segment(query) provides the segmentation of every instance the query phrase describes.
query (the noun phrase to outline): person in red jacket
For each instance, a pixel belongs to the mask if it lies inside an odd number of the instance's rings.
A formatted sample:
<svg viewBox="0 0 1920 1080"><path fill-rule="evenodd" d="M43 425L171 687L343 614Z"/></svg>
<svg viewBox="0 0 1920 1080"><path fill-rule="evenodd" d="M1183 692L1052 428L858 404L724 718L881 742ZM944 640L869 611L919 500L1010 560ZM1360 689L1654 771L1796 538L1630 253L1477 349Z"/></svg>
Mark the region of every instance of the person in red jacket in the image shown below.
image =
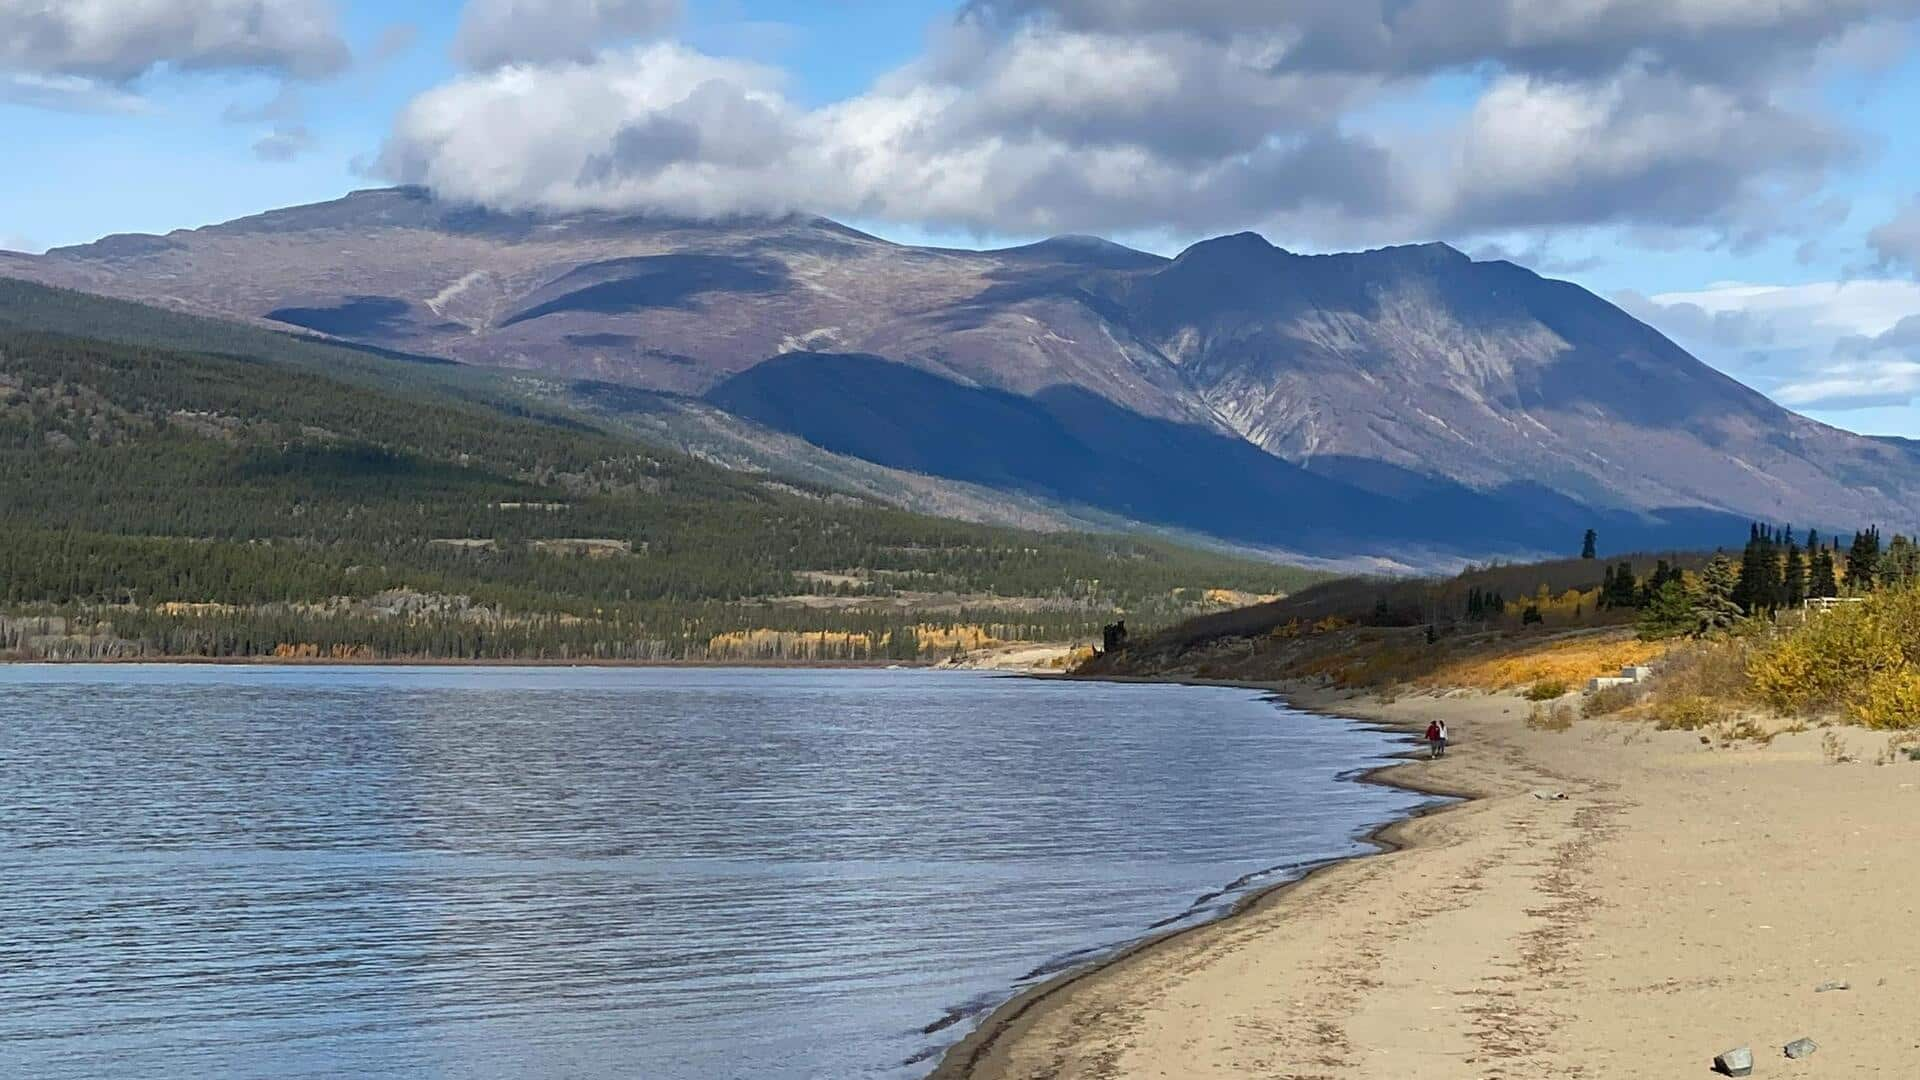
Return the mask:
<svg viewBox="0 0 1920 1080"><path fill-rule="evenodd" d="M1424 733L1430 747L1430 759L1440 757L1444 752L1444 738L1441 726L1438 721L1432 721Z"/></svg>

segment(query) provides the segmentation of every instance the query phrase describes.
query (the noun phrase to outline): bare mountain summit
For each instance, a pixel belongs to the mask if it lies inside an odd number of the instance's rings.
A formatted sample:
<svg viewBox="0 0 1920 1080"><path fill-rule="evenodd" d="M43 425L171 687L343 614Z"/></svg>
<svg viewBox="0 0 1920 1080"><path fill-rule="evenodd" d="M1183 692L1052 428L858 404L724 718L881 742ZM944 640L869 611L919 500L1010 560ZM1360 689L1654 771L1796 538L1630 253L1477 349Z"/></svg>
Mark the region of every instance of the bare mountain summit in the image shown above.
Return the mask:
<svg viewBox="0 0 1920 1080"><path fill-rule="evenodd" d="M1702 364L1656 332L1585 290L1503 262L1476 262L1441 244L1316 257L1291 254L1250 233L1206 241L1169 260L1084 236L983 253L899 246L819 218L687 222L642 216L506 214L438 202L419 189L385 189L162 237L120 236L39 256L0 256L0 274L342 338L394 350L538 372L589 387L614 384L695 396L845 455L1241 541L1318 551L1412 543L1461 552L1563 547L1571 529L1603 524L1617 543L1722 540L1744 518L1830 527L1920 522L1920 451L1910 442L1861 438L1797 416Z"/></svg>

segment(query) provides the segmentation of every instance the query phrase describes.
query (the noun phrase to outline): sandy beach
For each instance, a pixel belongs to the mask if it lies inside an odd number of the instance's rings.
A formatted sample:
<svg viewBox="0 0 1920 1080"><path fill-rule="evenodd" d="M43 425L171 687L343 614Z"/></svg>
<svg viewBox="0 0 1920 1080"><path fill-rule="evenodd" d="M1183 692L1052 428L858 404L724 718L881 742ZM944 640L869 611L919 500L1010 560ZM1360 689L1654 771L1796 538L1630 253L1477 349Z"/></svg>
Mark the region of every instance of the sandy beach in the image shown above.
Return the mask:
<svg viewBox="0 0 1920 1080"><path fill-rule="evenodd" d="M1752 1046L1758 1075L1920 1076L1920 1035L1909 1022L1920 993L1920 859L1920 763L1882 764L1886 739L1858 729L1819 729L1721 748L1689 733L1612 720L1581 721L1565 732L1529 729L1524 700L1478 695L1377 701L1294 694L1299 707L1412 727L1445 717L1457 742L1447 759L1398 765L1375 779L1471 799L1382 832L1383 854L1340 864L1258 898L1233 917L1144 946L1107 965L1043 986L1000 1010L942 1062L940 1080L1087 1080L1112 1077L1477 1080L1493 1077L1662 1078L1708 1074L1715 1053ZM1804 1036L1820 1046L1810 1059L1787 1060L1781 1047Z"/></svg>

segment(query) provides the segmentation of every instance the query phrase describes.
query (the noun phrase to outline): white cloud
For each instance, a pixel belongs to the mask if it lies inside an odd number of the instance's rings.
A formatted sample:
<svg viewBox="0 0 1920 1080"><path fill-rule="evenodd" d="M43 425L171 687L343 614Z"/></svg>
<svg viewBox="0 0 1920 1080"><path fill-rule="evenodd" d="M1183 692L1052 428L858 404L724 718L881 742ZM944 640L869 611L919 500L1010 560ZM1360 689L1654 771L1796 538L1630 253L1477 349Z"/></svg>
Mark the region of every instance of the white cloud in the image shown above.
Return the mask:
<svg viewBox="0 0 1920 1080"><path fill-rule="evenodd" d="M1836 412L1904 405L1920 399L1920 283L1898 280L1862 280L1785 286L1726 283L1703 290L1646 297L1628 294L1616 298L1622 306L1704 358L1756 385L1787 406Z"/></svg>
<svg viewBox="0 0 1920 1080"><path fill-rule="evenodd" d="M1907 405L1920 400L1920 362L1908 354L1896 353L1836 362L1780 387L1773 396L1781 403L1796 408L1817 408L1834 411Z"/></svg>
<svg viewBox="0 0 1920 1080"><path fill-rule="evenodd" d="M664 16L569 0L541 31L463 36L462 53L478 70L420 96L400 117L380 159L386 175L464 200L513 207L644 209L691 214L804 210L914 226L1005 234L1069 230L1187 234L1253 226L1328 245L1619 225L1732 243L1807 230L1829 211L1822 189L1829 172L1856 153L1855 139L1834 119L1798 103L1809 63L1835 57L1862 27L1920 8L1920 0L1781 0L1761 6L1714 0L1311 0L1290 4L1200 0L1178 5L1126 0L976 3L932 38L926 53L854 98L806 109L786 96L779 71L667 44L594 50L596 41L657 31ZM1430 75L1443 71L1483 80L1475 101L1415 131L1394 129L1374 107L1420 100ZM468 10L469 27L512 24L531 0L481 0Z"/></svg>
<svg viewBox="0 0 1920 1080"><path fill-rule="evenodd" d="M1463 230L1532 225L1628 223L1661 226L1727 223L1787 185L1811 194L1824 170L1850 153L1850 141L1819 118L1783 108L1766 98L1719 86L1694 84L1635 68L1600 82L1557 83L1529 75L1496 79L1475 104L1467 120L1441 150L1440 167L1427 172L1427 218Z"/></svg>
<svg viewBox="0 0 1920 1080"><path fill-rule="evenodd" d="M514 64L588 61L602 48L659 33L674 24L681 14L681 0L469 0L461 19L455 42L455 56L469 69L483 70Z"/></svg>
<svg viewBox="0 0 1920 1080"><path fill-rule="evenodd" d="M184 70L260 70L287 76L309 78L335 74L349 63L349 51L338 33L333 8L326 0L0 0L0 70L19 75L96 80L105 83L127 83L163 65Z"/></svg>
<svg viewBox="0 0 1920 1080"><path fill-rule="evenodd" d="M1714 315L1735 313L1752 317L1788 335L1786 341L1816 342L1848 335L1876 336L1888 332L1909 316L1920 312L1920 283L1898 280L1855 280L1782 286L1728 282L1704 290L1658 294L1650 299L1662 307L1690 305Z"/></svg>
<svg viewBox="0 0 1920 1080"><path fill-rule="evenodd" d="M79 76L0 72L0 102L68 112L91 113L138 113L146 110L147 106L144 100L109 83Z"/></svg>
<svg viewBox="0 0 1920 1080"><path fill-rule="evenodd" d="M786 170L823 168L796 139L813 119L793 109L780 92L780 73L751 63L715 59L672 44L638 47L590 65L512 66L465 77L420 96L403 111L379 164L384 173L433 188L446 197L514 208L547 207L566 210L602 206L646 207L686 214L720 215L738 211L782 212L794 208L809 179Z"/></svg>
<svg viewBox="0 0 1920 1080"><path fill-rule="evenodd" d="M1601 76L1634 64L1719 82L1740 81L1791 66L1822 48L1844 46L1860 52L1863 39L1887 40L1887 27L1920 13L1917 0L1395 0L1181 0L971 0L967 12L986 21L1034 19L1050 26L1121 33L1186 32L1218 40L1267 39L1283 63L1294 70L1330 70L1418 76L1494 62L1506 71L1558 78Z"/></svg>

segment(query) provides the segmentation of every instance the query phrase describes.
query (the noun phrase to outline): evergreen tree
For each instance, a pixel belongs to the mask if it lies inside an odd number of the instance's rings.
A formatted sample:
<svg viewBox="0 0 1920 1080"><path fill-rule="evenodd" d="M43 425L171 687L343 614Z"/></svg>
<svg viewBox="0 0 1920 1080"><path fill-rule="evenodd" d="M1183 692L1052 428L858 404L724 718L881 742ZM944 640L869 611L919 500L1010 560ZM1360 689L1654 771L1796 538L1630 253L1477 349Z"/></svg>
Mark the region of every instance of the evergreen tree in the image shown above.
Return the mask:
<svg viewBox="0 0 1920 1080"><path fill-rule="evenodd" d="M896 660L915 660L919 658L920 648L917 632L912 625L901 625L888 636L888 658Z"/></svg>
<svg viewBox="0 0 1920 1080"><path fill-rule="evenodd" d="M1630 562L1620 562L1603 586L1602 605L1608 608L1630 609L1636 605L1638 599L1636 579Z"/></svg>
<svg viewBox="0 0 1920 1080"><path fill-rule="evenodd" d="M1637 595L1635 606L1641 608L1648 606L1669 582L1682 580L1683 573L1666 560L1659 560L1653 573L1642 584Z"/></svg>
<svg viewBox="0 0 1920 1080"><path fill-rule="evenodd" d="M1737 585L1732 599L1748 614L1756 615L1778 609L1784 601L1785 587L1781 555L1777 545L1777 533L1755 523L1751 530L1750 538L1741 560Z"/></svg>
<svg viewBox="0 0 1920 1080"><path fill-rule="evenodd" d="M1701 586L1695 600L1695 634L1703 635L1732 627L1741 618L1741 609L1734 596L1738 586L1738 578L1735 566L1724 554L1717 554L1701 572Z"/></svg>
<svg viewBox="0 0 1920 1080"><path fill-rule="evenodd" d="M1761 576L1761 539L1756 525L1751 531L1740 560L1736 585L1731 597L1744 613L1755 613L1759 608L1759 593Z"/></svg>
<svg viewBox="0 0 1920 1080"><path fill-rule="evenodd" d="M1783 601L1788 609L1801 607L1808 595L1808 569L1798 544L1789 533L1786 549L1784 568L1784 590Z"/></svg>
<svg viewBox="0 0 1920 1080"><path fill-rule="evenodd" d="M1689 595L1683 581L1669 578L1663 582L1660 588L1643 608L1637 624L1638 633L1642 639L1651 641L1677 637L1694 631L1697 625L1695 598Z"/></svg>
<svg viewBox="0 0 1920 1080"><path fill-rule="evenodd" d="M1538 604L1529 603L1523 611L1522 618L1523 625L1530 625L1541 624L1545 621Z"/></svg>
<svg viewBox="0 0 1920 1080"><path fill-rule="evenodd" d="M1592 529L1588 529L1585 534L1580 558L1589 560L1597 558L1597 532Z"/></svg>
<svg viewBox="0 0 1920 1080"><path fill-rule="evenodd" d="M1869 592L1874 586L1878 575L1881 548L1879 531L1876 525L1865 531L1856 533L1848 553L1844 582L1846 588L1853 593Z"/></svg>
<svg viewBox="0 0 1920 1080"><path fill-rule="evenodd" d="M1833 553L1821 540L1817 531L1809 531L1807 546L1809 568L1806 595L1810 598L1830 598L1838 595L1838 585L1835 575L1835 562Z"/></svg>

